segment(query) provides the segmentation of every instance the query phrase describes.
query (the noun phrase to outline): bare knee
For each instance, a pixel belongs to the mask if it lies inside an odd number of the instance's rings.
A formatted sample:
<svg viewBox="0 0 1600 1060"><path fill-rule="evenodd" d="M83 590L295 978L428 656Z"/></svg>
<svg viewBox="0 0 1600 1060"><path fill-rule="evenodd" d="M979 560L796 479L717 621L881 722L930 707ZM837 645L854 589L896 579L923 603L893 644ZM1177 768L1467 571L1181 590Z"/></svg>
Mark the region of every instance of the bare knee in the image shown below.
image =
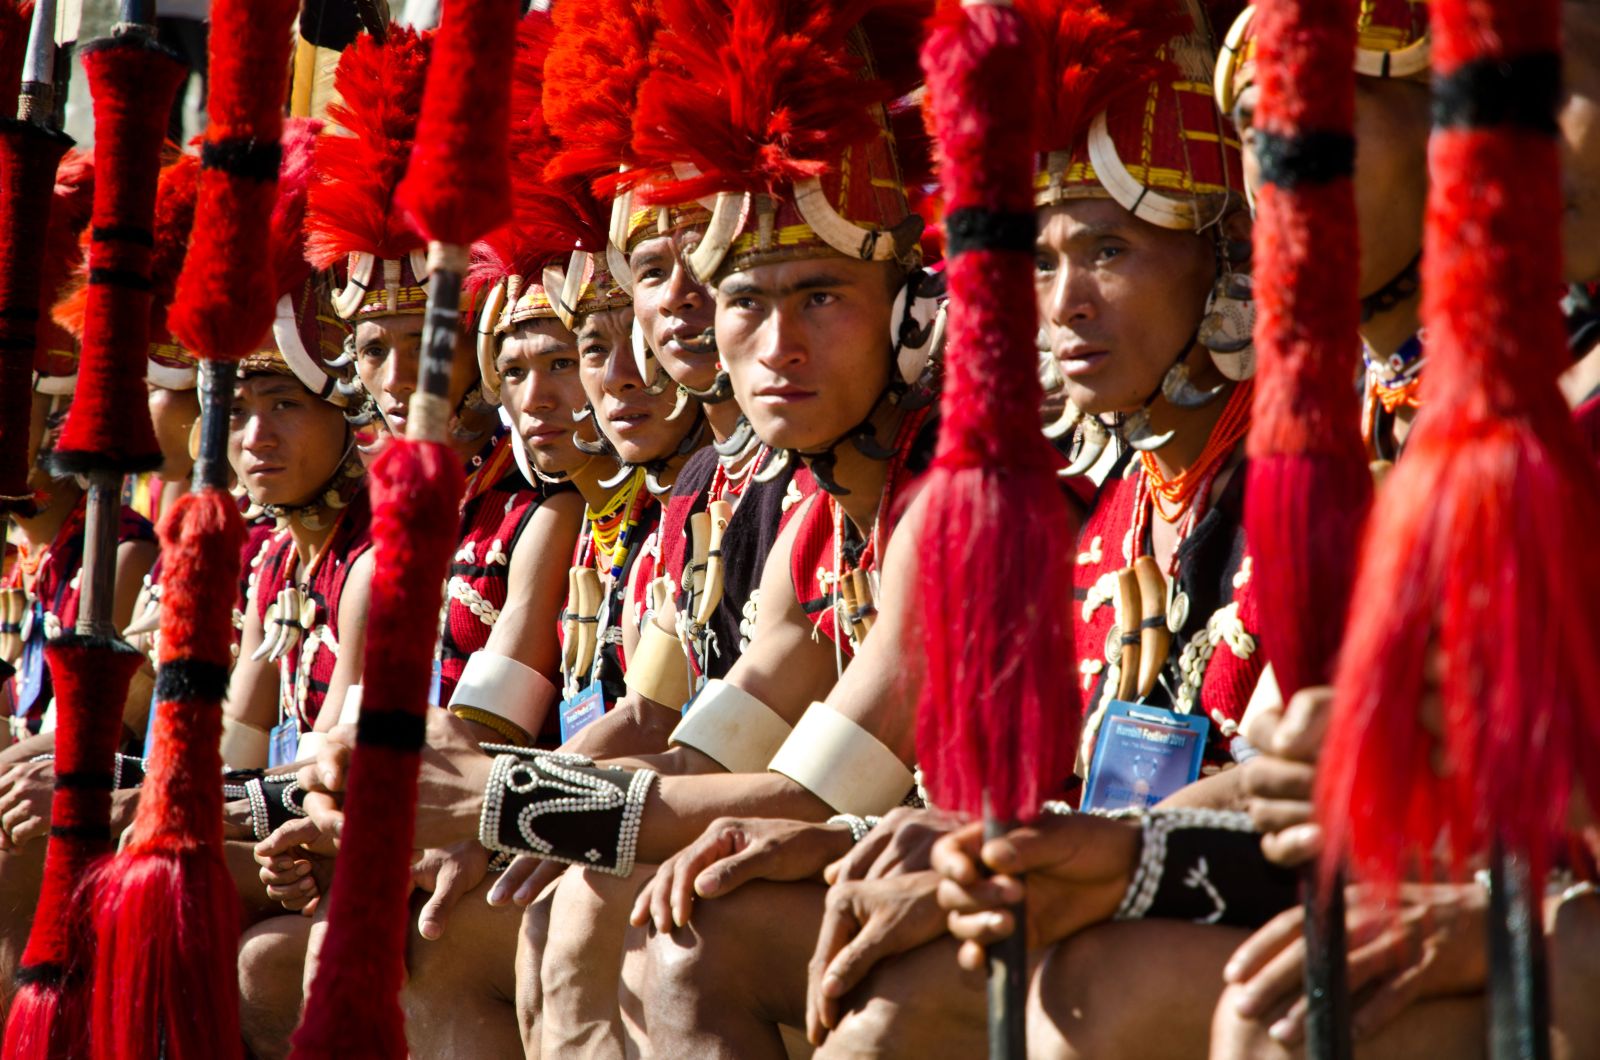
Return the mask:
<svg viewBox="0 0 1600 1060"><path fill-rule="evenodd" d="M912 1055L981 1055L985 1031L984 977L962 971L956 961L956 942L944 937L879 964L847 999L848 1006L816 1055L820 1058L870 1057Z"/></svg>
<svg viewBox="0 0 1600 1060"><path fill-rule="evenodd" d="M301 981L311 922L298 916L283 916L262 922L246 930L241 937L238 952L238 968L242 1034L253 1052L264 1060L288 1055L288 1038L298 1020L302 999Z"/></svg>

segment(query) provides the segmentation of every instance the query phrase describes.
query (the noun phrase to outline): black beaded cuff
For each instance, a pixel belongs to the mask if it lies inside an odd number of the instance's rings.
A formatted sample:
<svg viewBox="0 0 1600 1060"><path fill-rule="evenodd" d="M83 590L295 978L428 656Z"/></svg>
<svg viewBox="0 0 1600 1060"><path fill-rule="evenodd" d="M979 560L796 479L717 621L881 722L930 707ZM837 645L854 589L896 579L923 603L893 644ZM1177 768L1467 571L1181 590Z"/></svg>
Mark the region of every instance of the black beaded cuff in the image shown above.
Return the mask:
<svg viewBox="0 0 1600 1060"><path fill-rule="evenodd" d="M113 768L112 790L135 789L141 787L145 776L146 759L118 753ZM30 761L54 761L54 754L49 753L34 756Z"/></svg>
<svg viewBox="0 0 1600 1060"><path fill-rule="evenodd" d="M243 797L249 800L252 830L257 840L264 840L277 828L294 819L307 816L302 805L305 793L293 775L278 777L260 776L247 780L243 785ZM224 784L225 797L233 797L229 785Z"/></svg>
<svg viewBox="0 0 1600 1060"><path fill-rule="evenodd" d="M641 817L649 788L656 775L652 770L633 771L600 766L580 755L485 744L484 748L495 755L479 825L479 840L491 850L534 855L624 877L633 871Z"/></svg>
<svg viewBox="0 0 1600 1060"><path fill-rule="evenodd" d="M1116 915L1116 919L1169 919L1254 928L1298 903L1295 873L1267 861L1260 848L1261 835L1252 829L1248 814L1200 809L1158 809L1135 815L1143 827L1143 849L1138 867Z"/></svg>

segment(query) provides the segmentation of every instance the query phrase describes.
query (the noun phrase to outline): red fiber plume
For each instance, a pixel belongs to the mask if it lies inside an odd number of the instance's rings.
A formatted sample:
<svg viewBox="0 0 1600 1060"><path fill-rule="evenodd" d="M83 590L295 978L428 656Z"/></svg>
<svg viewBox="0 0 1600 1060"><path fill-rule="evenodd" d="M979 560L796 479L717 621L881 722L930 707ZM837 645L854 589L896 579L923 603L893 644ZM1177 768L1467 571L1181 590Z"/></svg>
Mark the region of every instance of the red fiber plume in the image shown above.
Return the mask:
<svg viewBox="0 0 1600 1060"><path fill-rule="evenodd" d="M329 106L328 119L332 126L319 137L306 215L306 257L317 268L328 268L355 252L364 252L395 260L423 246L425 239L394 207L394 195L407 167L421 109L430 39L405 26L392 26L384 43L363 34L343 52L333 82L340 101Z"/></svg>
<svg viewBox="0 0 1600 1060"><path fill-rule="evenodd" d="M311 272L310 264L305 259L305 222L309 190L312 179L315 147L324 123L319 119L297 117L286 120L282 143L282 160L278 175L277 200L270 218L272 291L275 299L299 289Z"/></svg>
<svg viewBox="0 0 1600 1060"><path fill-rule="evenodd" d="M51 800L52 830L46 850L43 878L29 938L15 977L19 990L12 1004L5 1035L4 1060L75 1060L89 1055L92 939L83 928L94 895L79 889L94 862L111 851L110 805L120 714L133 675L144 656L119 640L66 634L48 643L45 652L56 694L57 723L54 766L57 777L74 776L77 783L58 785Z"/></svg>
<svg viewBox="0 0 1600 1060"><path fill-rule="evenodd" d="M1066 776L1079 723L1070 621L1071 551L1060 546L1077 531L1054 474L1057 460L1041 432L1031 255L1026 251L978 247L956 251L947 260L950 313L938 452L922 497L919 654L928 660L918 723L918 755L934 802L967 813L989 812L1002 821L1030 818ZM922 52L947 209L1032 218L1034 90L1040 73L1034 37L1014 9L996 6L963 7L951 0L936 19Z"/></svg>
<svg viewBox="0 0 1600 1060"><path fill-rule="evenodd" d="M33 494L28 484L27 446L32 395L31 378L39 328L35 311L40 301L41 262L45 249L56 167L71 141L31 124L0 120L0 513L34 510Z"/></svg>
<svg viewBox="0 0 1600 1060"><path fill-rule="evenodd" d="M1037 151L1070 151L1087 131L1090 120L1131 92L1143 92L1151 82L1168 79L1173 67L1162 47L1192 27L1182 4L1164 0L1021 0L1016 4L1043 48L1044 75L1035 88Z"/></svg>
<svg viewBox="0 0 1600 1060"><path fill-rule="evenodd" d="M396 196L397 205L429 240L465 248L508 218L511 182L506 143L511 116L509 89L520 7L516 0L443 0L441 25L434 44L425 97L410 165Z"/></svg>
<svg viewBox="0 0 1600 1060"><path fill-rule="evenodd" d="M200 166L198 156L176 153L172 162L162 168L157 189L152 229L154 243L150 259L151 295L149 337L150 343L166 343L172 341L167 319L174 294L185 261L194 224ZM80 341L85 331L89 298L87 258L92 234L85 228L79 235L78 267L67 283L63 297L57 302L52 313L53 322Z"/></svg>
<svg viewBox="0 0 1600 1060"><path fill-rule="evenodd" d="M553 48L561 38L549 12L531 11L519 23L511 80L512 121L509 148L512 161L512 220L491 233L475 247L475 259L467 281L469 291L488 286L510 275L537 276L544 265L565 260L576 247L595 252L604 250L608 219L606 211L588 185L588 173L562 173L553 160L568 147L558 136L586 137L592 126L576 117L580 109L569 106L565 112L574 123L558 131L547 122L547 109L561 93L545 77L567 79L574 90L581 89L576 79L564 73L567 65L591 54L587 48L568 48L558 59ZM575 166L580 155L572 155L568 161Z"/></svg>
<svg viewBox="0 0 1600 1060"><path fill-rule="evenodd" d="M1261 639L1283 695L1330 682L1353 583L1361 533L1373 489L1361 440L1355 377L1359 338L1357 233L1353 183L1348 173L1328 182L1263 183L1258 195L1253 264L1257 318L1255 334L1258 367L1249 455L1246 527L1257 575ZM1256 17L1257 76L1261 91L1254 124L1263 132L1292 139L1318 134L1351 140L1354 116L1355 4L1341 0L1284 0L1261 7Z"/></svg>
<svg viewBox="0 0 1600 1060"><path fill-rule="evenodd" d="M1483 111L1433 131L1424 247L1423 322L1428 334L1427 404L1373 510L1338 672L1335 714L1319 776L1318 802L1328 831L1327 861L1346 851L1364 876L1391 883L1440 849L1457 870L1496 841L1529 859L1534 893L1567 824L1574 791L1600 791L1600 634L1591 617L1600 568L1591 540L1600 519L1600 482L1555 383L1568 359L1559 309L1561 193L1554 123L1543 129L1484 118ZM1502 69L1526 55L1558 54L1560 4L1550 0L1437 0L1432 7L1435 78L1447 82L1468 63Z"/></svg>
<svg viewBox="0 0 1600 1060"><path fill-rule="evenodd" d="M32 0L0 0L0 85L7 86L8 96L19 86L23 72L34 4ZM9 101L14 102L14 94Z"/></svg>
<svg viewBox="0 0 1600 1060"><path fill-rule="evenodd" d="M900 94L888 79L864 76L866 57L853 44L852 33L870 13L895 4L886 0L657 0L660 23L653 68L640 92L635 122L635 150L652 175L649 197L678 203L720 191L762 191L774 194L790 182L827 173L845 147L872 139L880 130L871 105L886 104ZM675 180L667 167L675 162L691 162L700 175ZM914 45L913 37L881 42L883 50Z"/></svg>
<svg viewBox="0 0 1600 1060"><path fill-rule="evenodd" d="M236 360L260 348L273 323L276 301L270 257L259 250L267 241L271 214L274 208L293 25L299 0L216 0L210 11L208 86L208 123L202 146L202 167L193 250L182 276L171 315L173 330L186 346L208 359Z"/></svg>
<svg viewBox="0 0 1600 1060"><path fill-rule="evenodd" d="M438 512L455 511L464 487L460 461L443 444L393 438L369 470L375 564L363 671L364 707L348 776L340 857L361 871L336 873L329 900L329 929L301 1024L293 1039L295 1058L404 1058L408 1053L397 995L403 979L411 878L409 841L414 828L418 759L441 592L458 531L453 519L438 519Z"/></svg>
<svg viewBox="0 0 1600 1060"><path fill-rule="evenodd" d="M225 692L232 648L231 617L245 531L235 503L222 491L205 491L179 497L162 523L162 614L154 741L130 842L114 858L102 863L94 874L96 954L94 1008L96 1060L132 1060L160 1055L177 1060L196 1060L239 1055L236 980L238 897L222 856L220 769L221 699Z"/></svg>
<svg viewBox="0 0 1600 1060"><path fill-rule="evenodd" d="M649 69L649 49L659 27L654 0L595 0L589 3L559 3L554 10L554 39L550 52L544 100L545 117L561 141L546 173L553 179L576 177L586 179L617 173L619 166L638 164L631 147L637 96Z"/></svg>
<svg viewBox="0 0 1600 1060"><path fill-rule="evenodd" d="M149 238L159 172L160 150L171 102L189 70L162 48L133 34L91 44L80 50L94 100L96 174L92 231L102 234L90 246L90 282L77 389L51 463L57 474L151 470L161 459L148 412L144 381L149 333L151 248Z"/></svg>

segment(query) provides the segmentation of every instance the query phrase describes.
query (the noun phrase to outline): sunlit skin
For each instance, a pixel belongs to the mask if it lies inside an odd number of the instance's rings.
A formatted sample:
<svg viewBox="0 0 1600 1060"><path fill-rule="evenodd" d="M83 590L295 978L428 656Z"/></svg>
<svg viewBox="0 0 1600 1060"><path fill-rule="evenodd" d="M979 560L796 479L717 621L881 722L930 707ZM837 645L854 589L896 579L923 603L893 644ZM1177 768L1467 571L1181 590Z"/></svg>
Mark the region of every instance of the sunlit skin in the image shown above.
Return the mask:
<svg viewBox="0 0 1600 1060"><path fill-rule="evenodd" d="M576 333L580 358L582 386L602 431L624 461L638 466L670 457L697 421L692 408L686 409L676 419L668 420L676 401L675 389L667 386L659 395L646 394L644 381L640 377L631 349L632 310L626 306L587 314L579 320Z"/></svg>
<svg viewBox="0 0 1600 1060"><path fill-rule="evenodd" d="M891 365L889 334L893 286L899 277L886 265L833 256L761 265L730 273L718 281L716 296L716 342L738 402L760 438L774 447L811 451L830 445L867 418L886 386Z"/></svg>
<svg viewBox="0 0 1600 1060"><path fill-rule="evenodd" d="M362 384L373 397L385 425L391 434L405 434L409 401L416 389L424 317L420 314L377 316L361 320L355 330L356 368ZM452 410L459 410L469 388L477 384L478 374L470 333L463 331L458 338L446 400ZM483 415L459 425L466 437L450 437L450 444L465 457L477 453L495 422L491 416Z"/></svg>
<svg viewBox="0 0 1600 1060"><path fill-rule="evenodd" d="M708 289L692 277L686 258L702 238L704 226L693 226L640 241L628 256L633 283L635 317L661 367L673 381L703 392L714 385L718 370L716 344L705 335L715 324L715 299ZM705 417L719 440L727 439L737 427L741 412L737 402L727 401L704 406Z"/></svg>
<svg viewBox="0 0 1600 1060"><path fill-rule="evenodd" d="M1600 5L1590 0L1570 0L1563 7L1565 39L1563 70L1567 93L1559 118L1561 132L1564 194L1563 247L1567 279L1575 284L1600 281Z"/></svg>
<svg viewBox="0 0 1600 1060"><path fill-rule="evenodd" d="M573 410L581 408L586 400L579 367L576 336L554 318L525 321L502 341L495 363L501 378L501 404L512 417L515 433L523 440L534 468L551 476L573 473L594 459L577 448L572 436L581 426L573 420ZM594 437L592 423L582 423L581 434L592 441Z"/></svg>
<svg viewBox="0 0 1600 1060"><path fill-rule="evenodd" d="M156 473L168 483L185 482L192 471L193 461L189 446L192 431L201 414L196 389L177 390L148 385L148 405L163 463Z"/></svg>
<svg viewBox="0 0 1600 1060"><path fill-rule="evenodd" d="M348 428L340 408L317 398L294 378L274 373L247 377L237 385L230 413L229 460L242 485L255 503L294 507L311 503L323 491L342 462L350 444Z"/></svg>

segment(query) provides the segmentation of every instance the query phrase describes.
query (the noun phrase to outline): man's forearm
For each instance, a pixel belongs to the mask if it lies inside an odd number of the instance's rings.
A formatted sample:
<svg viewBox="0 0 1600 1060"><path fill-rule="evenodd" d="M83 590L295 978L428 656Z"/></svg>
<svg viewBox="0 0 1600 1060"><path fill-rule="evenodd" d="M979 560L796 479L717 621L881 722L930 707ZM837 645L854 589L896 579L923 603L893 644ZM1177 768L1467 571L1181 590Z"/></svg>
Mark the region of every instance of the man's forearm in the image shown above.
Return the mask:
<svg viewBox="0 0 1600 1060"><path fill-rule="evenodd" d="M597 760L622 758L656 754L668 748L668 738L682 716L678 710L669 708L630 692L625 698L617 702L611 711L575 735L561 749Z"/></svg>
<svg viewBox="0 0 1600 1060"><path fill-rule="evenodd" d="M719 774L689 776L662 776L655 784L646 803L640 831L638 858L647 863L661 862L694 841L719 817L760 817L825 822L836 811L794 781L777 773L751 774Z"/></svg>

